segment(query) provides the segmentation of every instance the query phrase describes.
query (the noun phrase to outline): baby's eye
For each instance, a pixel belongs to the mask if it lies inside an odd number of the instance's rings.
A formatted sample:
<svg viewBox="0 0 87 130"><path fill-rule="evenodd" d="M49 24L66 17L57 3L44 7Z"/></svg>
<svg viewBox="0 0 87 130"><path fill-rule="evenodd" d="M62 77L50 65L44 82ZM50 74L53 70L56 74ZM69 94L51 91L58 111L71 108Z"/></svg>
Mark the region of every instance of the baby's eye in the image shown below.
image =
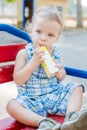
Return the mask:
<svg viewBox="0 0 87 130"><path fill-rule="evenodd" d="M54 37L54 34L48 34L48 36L53 37Z"/></svg>
<svg viewBox="0 0 87 130"><path fill-rule="evenodd" d="M37 33L41 33L41 31L40 30L36 30Z"/></svg>

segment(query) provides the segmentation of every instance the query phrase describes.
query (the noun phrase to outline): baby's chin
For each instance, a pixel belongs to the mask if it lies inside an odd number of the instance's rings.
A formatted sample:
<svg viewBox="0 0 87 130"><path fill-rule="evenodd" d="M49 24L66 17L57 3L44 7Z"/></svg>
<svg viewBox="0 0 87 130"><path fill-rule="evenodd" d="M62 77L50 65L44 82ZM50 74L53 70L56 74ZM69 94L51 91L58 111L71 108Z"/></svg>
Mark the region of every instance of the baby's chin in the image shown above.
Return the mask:
<svg viewBox="0 0 87 130"><path fill-rule="evenodd" d="M37 45L34 45L34 48L40 48L41 46L45 46L43 45L39 45L41 44Z"/></svg>
<svg viewBox="0 0 87 130"><path fill-rule="evenodd" d="M34 48L40 48L42 46L35 46L34 44Z"/></svg>

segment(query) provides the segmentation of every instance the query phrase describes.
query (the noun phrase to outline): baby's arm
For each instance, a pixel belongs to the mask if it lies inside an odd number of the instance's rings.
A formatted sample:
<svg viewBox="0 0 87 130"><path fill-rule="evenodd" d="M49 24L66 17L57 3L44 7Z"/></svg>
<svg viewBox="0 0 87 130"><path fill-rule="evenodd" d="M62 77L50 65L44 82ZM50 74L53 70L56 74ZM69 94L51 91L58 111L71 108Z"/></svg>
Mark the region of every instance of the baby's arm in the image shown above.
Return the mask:
<svg viewBox="0 0 87 130"><path fill-rule="evenodd" d="M34 70L42 61L44 59L42 57L43 53L40 49L36 49L34 54L30 61L27 63L27 55L28 57L26 49L22 49L22 50L18 52L15 63L14 74L13 73L14 80L18 85L22 85L23 84L27 81Z"/></svg>

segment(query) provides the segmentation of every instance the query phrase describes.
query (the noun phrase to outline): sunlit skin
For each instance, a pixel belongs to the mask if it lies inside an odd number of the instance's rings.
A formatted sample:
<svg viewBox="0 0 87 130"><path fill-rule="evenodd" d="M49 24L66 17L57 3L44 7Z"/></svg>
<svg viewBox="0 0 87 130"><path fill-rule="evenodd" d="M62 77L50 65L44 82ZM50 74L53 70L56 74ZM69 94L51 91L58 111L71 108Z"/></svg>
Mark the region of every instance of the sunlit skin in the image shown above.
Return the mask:
<svg viewBox="0 0 87 130"><path fill-rule="evenodd" d="M35 48L34 54L32 58L28 64L26 64L27 54L26 50L25 49L19 52L18 57L17 55L16 61L14 73L14 78L16 83L20 85L26 82L34 69L39 65L40 65L43 60L43 57L44 53L40 48L40 46L46 46L50 54L52 54L54 50L53 47L53 46L57 41L59 37L60 31L61 30L60 25L59 23L55 21L51 21L48 19L44 19L41 17L39 17L34 21L31 33L32 40ZM59 80L63 80L65 78L66 74L64 68L65 67L63 67L58 64L56 64L56 68L57 66L59 70L55 75ZM32 63L32 67L31 65Z"/></svg>
<svg viewBox="0 0 87 130"><path fill-rule="evenodd" d="M40 50L40 46L44 46L43 45L47 47L48 51L52 54L54 50L53 51L53 46L57 41L60 35L61 28L59 23L55 21L50 21L52 20L41 18L43 17L38 17L35 21L33 25L32 33L31 37L32 35L32 40L34 44L35 48L39 48L38 49L38 50L36 49L35 52L38 56L39 54L39 58L42 57L41 52L43 55L43 51ZM60 71L54 75L57 77L61 80L62 80L64 79L66 74L63 67L58 64L56 64L56 68L57 66Z"/></svg>
<svg viewBox="0 0 87 130"><path fill-rule="evenodd" d="M45 45L49 51L51 49L52 51L53 45L57 42L60 32L60 24L58 22L54 21L50 21L49 19L46 19L39 17L35 20L35 23L33 23L32 35L32 39L35 47L39 47Z"/></svg>
<svg viewBox="0 0 87 130"><path fill-rule="evenodd" d="M27 59L28 55L26 49L23 49L18 52L15 63L14 74L13 73L14 80L18 86L23 85L30 77L32 73L41 63L44 59L43 58L44 53L40 48L42 45L46 46L51 56L54 50L53 45L55 45L57 42L59 38L61 31L61 26L58 21L50 19L46 17L36 17L36 19L34 19L31 32L31 37L33 42L34 48L34 53L30 61L27 64ZM31 110L24 107L19 103L15 100L12 100L8 102L7 106L7 110L10 115L20 122L26 125L33 126L39 127L39 121L44 119L44 117L38 114L37 114ZM67 109L66 114L71 111L76 110L74 111L79 111L81 107L82 93L82 89L81 87L77 87L76 90L71 95L67 105ZM54 58L53 60L54 60L56 64L56 68L57 66L59 70L55 75L57 79L58 78L61 81L65 78L66 74L64 67L58 64ZM78 94L78 98L77 96Z"/></svg>

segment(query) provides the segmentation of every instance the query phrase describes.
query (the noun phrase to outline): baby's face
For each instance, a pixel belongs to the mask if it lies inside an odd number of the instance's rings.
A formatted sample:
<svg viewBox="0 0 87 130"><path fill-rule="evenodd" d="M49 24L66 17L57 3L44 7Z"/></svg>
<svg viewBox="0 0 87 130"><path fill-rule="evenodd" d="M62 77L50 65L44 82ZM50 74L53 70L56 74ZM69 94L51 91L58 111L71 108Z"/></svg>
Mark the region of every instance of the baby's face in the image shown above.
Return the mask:
<svg viewBox="0 0 87 130"><path fill-rule="evenodd" d="M31 35L32 36L32 40L34 44L35 47L39 47L44 45L49 49L51 49L53 45L57 42L60 32L61 28L59 23L56 21L47 19L45 18L39 17L36 19L35 20L33 24Z"/></svg>

